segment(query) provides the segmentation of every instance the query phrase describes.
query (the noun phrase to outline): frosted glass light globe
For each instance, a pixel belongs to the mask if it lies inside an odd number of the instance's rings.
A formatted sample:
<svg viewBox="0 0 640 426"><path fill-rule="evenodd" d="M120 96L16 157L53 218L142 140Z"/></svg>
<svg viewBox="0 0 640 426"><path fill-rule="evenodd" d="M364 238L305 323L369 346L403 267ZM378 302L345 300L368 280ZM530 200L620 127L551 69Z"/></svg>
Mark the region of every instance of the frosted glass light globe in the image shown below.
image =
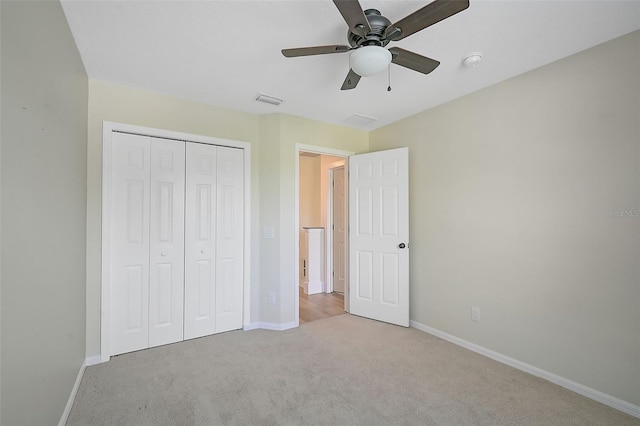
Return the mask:
<svg viewBox="0 0 640 426"><path fill-rule="evenodd" d="M352 51L350 55L350 67L354 72L363 77L371 76L382 72L387 69L392 59L392 54L386 49L380 46L364 46Z"/></svg>

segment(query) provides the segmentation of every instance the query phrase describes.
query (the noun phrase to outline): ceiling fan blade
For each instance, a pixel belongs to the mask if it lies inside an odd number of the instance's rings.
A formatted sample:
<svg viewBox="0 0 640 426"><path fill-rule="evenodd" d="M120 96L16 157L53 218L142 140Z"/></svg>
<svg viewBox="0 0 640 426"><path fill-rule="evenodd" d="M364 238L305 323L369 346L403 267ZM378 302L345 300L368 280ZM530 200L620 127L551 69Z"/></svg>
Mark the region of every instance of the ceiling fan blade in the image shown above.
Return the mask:
<svg viewBox="0 0 640 426"><path fill-rule="evenodd" d="M352 32L363 37L365 37L371 30L369 23L363 11L361 6L357 0L332 0L340 12Z"/></svg>
<svg viewBox="0 0 640 426"><path fill-rule="evenodd" d="M329 45L327 46L320 46L310 47L296 48L284 49L280 50L285 57L291 57L306 56L337 53L342 53L351 50L351 47L343 45Z"/></svg>
<svg viewBox="0 0 640 426"><path fill-rule="evenodd" d="M436 0L388 27L385 32L385 36L392 40L400 40L466 9L469 7L469 0Z"/></svg>
<svg viewBox="0 0 640 426"><path fill-rule="evenodd" d="M403 49L398 47L393 47L388 49L392 54L392 63L411 69L424 74L428 74L434 70L439 66L440 62L436 60Z"/></svg>
<svg viewBox="0 0 640 426"><path fill-rule="evenodd" d="M347 90L354 89L357 85L361 77L361 76L357 74L351 69L350 70L342 85L341 90Z"/></svg>

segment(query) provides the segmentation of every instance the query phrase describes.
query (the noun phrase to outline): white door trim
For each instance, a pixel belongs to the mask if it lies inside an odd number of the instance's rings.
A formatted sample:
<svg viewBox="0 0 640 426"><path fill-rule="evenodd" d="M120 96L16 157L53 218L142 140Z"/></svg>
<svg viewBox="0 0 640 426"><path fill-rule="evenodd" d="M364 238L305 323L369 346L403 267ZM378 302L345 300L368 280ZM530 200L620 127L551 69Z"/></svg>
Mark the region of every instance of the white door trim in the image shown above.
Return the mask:
<svg viewBox="0 0 640 426"><path fill-rule="evenodd" d="M111 160L112 132L118 132L129 133L161 138L223 146L243 149L244 156L244 238L243 293L243 327L250 326L250 279L251 263L250 259L251 245L251 208L250 204L251 196L251 143L238 141L134 125L113 122L103 121L102 179L102 253L101 276L101 336L100 359L102 363L110 360L110 344L109 339L111 279L110 273L111 231L110 227L111 211L111 187L112 169Z"/></svg>
<svg viewBox="0 0 640 426"><path fill-rule="evenodd" d="M295 327L299 326L299 288L300 284L299 275L299 260L300 255L299 248L300 241L299 232L299 223L300 207L299 192L300 188L299 175L299 160L300 152L306 152L345 158L345 167L348 162L346 159L350 156L355 154L354 152L341 150L318 146L296 143L295 148L295 164L294 207L294 263L294 301Z"/></svg>
<svg viewBox="0 0 640 426"><path fill-rule="evenodd" d="M334 227L333 206L334 187L333 186L333 174L335 169L338 168L343 167L345 171L345 182L349 183L346 179L347 175L347 158L334 162L327 165L327 173L326 177L327 181L327 196L326 216L327 220L326 239L326 285L325 292L329 293L333 292L334 283L333 268L333 231Z"/></svg>

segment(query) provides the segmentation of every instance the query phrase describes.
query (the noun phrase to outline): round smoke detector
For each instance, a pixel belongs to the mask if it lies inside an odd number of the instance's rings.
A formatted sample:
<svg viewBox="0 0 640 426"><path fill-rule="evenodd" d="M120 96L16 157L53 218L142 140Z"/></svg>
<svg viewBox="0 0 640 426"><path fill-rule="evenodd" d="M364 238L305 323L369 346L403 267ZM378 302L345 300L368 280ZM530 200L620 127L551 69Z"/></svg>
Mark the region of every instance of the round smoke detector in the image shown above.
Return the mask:
<svg viewBox="0 0 640 426"><path fill-rule="evenodd" d="M470 68L476 67L481 61L482 59L482 53L480 52L475 52L468 55L464 58L463 58L462 62L465 67Z"/></svg>

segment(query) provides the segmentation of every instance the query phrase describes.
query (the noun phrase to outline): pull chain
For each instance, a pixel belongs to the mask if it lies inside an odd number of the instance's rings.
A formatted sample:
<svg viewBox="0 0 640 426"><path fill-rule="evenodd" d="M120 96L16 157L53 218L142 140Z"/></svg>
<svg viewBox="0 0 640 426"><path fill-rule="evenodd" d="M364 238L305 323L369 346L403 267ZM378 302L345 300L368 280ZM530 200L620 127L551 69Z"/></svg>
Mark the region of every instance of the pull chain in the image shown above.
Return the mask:
<svg viewBox="0 0 640 426"><path fill-rule="evenodd" d="M391 78L390 73L391 67L389 63L388 72L388 86L387 91L391 92Z"/></svg>

